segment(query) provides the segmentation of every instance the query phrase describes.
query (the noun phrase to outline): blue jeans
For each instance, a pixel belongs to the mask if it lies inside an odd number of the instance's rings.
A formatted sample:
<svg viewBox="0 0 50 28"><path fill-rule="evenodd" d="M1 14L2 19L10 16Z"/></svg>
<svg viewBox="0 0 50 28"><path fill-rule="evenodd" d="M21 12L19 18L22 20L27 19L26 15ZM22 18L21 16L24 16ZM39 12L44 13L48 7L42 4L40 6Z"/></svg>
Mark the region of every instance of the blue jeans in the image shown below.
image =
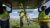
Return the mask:
<svg viewBox="0 0 50 28"><path fill-rule="evenodd" d="M9 20L3 21L0 20L0 24L1 28L9 28Z"/></svg>

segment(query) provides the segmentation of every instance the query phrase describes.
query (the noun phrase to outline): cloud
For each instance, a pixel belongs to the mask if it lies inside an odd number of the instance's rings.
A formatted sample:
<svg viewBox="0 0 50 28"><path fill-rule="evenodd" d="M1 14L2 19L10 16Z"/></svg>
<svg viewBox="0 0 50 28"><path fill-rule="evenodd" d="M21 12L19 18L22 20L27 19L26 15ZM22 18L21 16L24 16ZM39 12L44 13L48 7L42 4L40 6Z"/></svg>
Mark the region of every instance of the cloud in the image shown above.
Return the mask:
<svg viewBox="0 0 50 28"><path fill-rule="evenodd" d="M37 18L38 16L38 9L29 9L31 10L28 9L27 11L33 11L31 13L27 13L30 17L31 18ZM17 10L13 10L13 11L14 12L10 13L10 17L13 18L19 18L19 14Z"/></svg>
<svg viewBox="0 0 50 28"><path fill-rule="evenodd" d="M27 13L30 17L31 18L37 18L39 13L38 10L39 9L33 9L32 13ZM31 8L30 10L32 10Z"/></svg>

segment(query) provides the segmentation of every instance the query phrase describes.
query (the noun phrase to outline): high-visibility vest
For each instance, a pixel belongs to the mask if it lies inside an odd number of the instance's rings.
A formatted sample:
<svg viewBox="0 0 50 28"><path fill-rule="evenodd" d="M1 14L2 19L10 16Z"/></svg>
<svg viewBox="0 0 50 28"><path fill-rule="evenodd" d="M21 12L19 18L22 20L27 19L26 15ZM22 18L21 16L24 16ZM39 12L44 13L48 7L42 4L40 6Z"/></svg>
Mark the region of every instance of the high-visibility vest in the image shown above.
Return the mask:
<svg viewBox="0 0 50 28"><path fill-rule="evenodd" d="M20 15L21 17L24 16L24 12L21 12Z"/></svg>
<svg viewBox="0 0 50 28"><path fill-rule="evenodd" d="M39 22L49 22L49 16L44 13L46 12L41 12L39 15Z"/></svg>
<svg viewBox="0 0 50 28"><path fill-rule="evenodd" d="M26 15L26 18L27 20L30 19L30 16Z"/></svg>
<svg viewBox="0 0 50 28"><path fill-rule="evenodd" d="M6 10L3 14L0 14L0 20L1 20L6 17L7 19L8 13Z"/></svg>
<svg viewBox="0 0 50 28"><path fill-rule="evenodd" d="M20 11L20 17L24 16L24 10L22 8Z"/></svg>

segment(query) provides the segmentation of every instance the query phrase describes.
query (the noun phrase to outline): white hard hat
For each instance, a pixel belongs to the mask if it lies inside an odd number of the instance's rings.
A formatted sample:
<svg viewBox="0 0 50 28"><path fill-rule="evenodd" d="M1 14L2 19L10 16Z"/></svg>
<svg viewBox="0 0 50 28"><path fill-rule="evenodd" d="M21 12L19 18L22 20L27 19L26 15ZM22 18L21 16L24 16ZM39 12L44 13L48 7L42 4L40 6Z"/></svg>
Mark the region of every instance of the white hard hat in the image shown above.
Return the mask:
<svg viewBox="0 0 50 28"><path fill-rule="evenodd" d="M2 6L7 6L4 4L2 4Z"/></svg>

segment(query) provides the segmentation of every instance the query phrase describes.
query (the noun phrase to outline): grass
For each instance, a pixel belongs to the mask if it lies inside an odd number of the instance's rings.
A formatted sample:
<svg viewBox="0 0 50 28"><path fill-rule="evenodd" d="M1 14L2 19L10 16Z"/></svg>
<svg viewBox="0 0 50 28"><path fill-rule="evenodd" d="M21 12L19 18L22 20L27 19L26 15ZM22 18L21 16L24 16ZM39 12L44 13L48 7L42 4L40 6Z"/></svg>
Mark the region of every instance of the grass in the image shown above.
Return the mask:
<svg viewBox="0 0 50 28"><path fill-rule="evenodd" d="M39 27L38 23L34 22L31 21L31 24L29 25L28 26L26 22L23 26L23 28L39 28Z"/></svg>
<svg viewBox="0 0 50 28"><path fill-rule="evenodd" d="M38 23L31 21L31 24L28 26L26 21L24 21L23 20L24 24L22 28L39 28L39 27ZM14 28L19 28L20 24L20 21L18 20L12 20L11 18L11 22L9 23L11 23L11 27Z"/></svg>

